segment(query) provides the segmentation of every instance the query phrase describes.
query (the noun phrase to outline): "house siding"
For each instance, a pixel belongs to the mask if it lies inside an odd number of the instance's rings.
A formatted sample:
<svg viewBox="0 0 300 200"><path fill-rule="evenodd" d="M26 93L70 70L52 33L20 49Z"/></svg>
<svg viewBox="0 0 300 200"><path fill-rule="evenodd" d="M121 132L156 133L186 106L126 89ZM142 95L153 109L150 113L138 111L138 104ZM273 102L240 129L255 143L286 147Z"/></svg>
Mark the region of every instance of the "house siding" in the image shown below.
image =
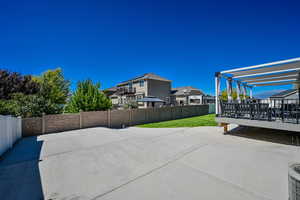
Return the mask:
<svg viewBox="0 0 300 200"><path fill-rule="evenodd" d="M165 81L153 80L149 80L146 82L148 82L147 86L148 86L147 90L148 90L147 96L153 96L159 98L163 100L167 103L170 103L171 84L171 82Z"/></svg>

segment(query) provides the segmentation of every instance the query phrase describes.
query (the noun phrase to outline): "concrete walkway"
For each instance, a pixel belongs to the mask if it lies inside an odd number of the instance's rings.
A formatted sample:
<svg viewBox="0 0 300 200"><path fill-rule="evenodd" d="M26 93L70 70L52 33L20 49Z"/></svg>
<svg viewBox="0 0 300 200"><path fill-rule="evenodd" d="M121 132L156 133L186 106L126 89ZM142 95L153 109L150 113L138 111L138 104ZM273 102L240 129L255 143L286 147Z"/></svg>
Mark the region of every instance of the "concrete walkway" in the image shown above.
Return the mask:
<svg viewBox="0 0 300 200"><path fill-rule="evenodd" d="M95 128L79 130L22 139L12 151L8 152L0 163L0 200L42 199L63 200L87 199L126 200L197 200L201 199L206 200L261 200L266 199L279 200L288 199L287 173L288 165L293 162L300 161L300 147L268 142L232 135L222 135L222 128L216 127L200 127L198 128L155 129L133 128L115 130L104 128Z"/></svg>

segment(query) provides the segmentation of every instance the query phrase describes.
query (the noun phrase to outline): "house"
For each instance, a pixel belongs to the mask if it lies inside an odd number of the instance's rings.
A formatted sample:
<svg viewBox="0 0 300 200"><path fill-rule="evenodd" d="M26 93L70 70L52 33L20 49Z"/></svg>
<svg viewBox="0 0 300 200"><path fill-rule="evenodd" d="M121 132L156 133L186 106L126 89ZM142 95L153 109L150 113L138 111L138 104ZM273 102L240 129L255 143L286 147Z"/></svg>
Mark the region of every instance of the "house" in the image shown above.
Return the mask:
<svg viewBox="0 0 300 200"><path fill-rule="evenodd" d="M215 96L208 95L204 95L203 98L202 104L215 104Z"/></svg>
<svg viewBox="0 0 300 200"><path fill-rule="evenodd" d="M269 97L268 102L272 107L280 107L281 105L294 104L299 104L299 93L298 89L290 89L274 94L273 95Z"/></svg>
<svg viewBox="0 0 300 200"><path fill-rule="evenodd" d="M190 86L187 86L183 87L173 88L171 94L172 92L172 97L171 97L173 105L192 105L203 104L203 99L204 93L200 90L196 88Z"/></svg>
<svg viewBox="0 0 300 200"><path fill-rule="evenodd" d="M299 99L299 96L298 89L287 89L289 90L285 90L281 92L275 94L269 97L272 100L286 100L291 99L296 100L294 99Z"/></svg>
<svg viewBox="0 0 300 200"><path fill-rule="evenodd" d="M105 90L107 94L112 101L113 105L116 107L121 107L127 105L131 105L136 104L140 108L145 108L155 106L166 105L170 104L171 86L171 81L167 79L152 73L147 73L145 74L120 83L116 87L110 88ZM155 98L155 101L149 101Z"/></svg>

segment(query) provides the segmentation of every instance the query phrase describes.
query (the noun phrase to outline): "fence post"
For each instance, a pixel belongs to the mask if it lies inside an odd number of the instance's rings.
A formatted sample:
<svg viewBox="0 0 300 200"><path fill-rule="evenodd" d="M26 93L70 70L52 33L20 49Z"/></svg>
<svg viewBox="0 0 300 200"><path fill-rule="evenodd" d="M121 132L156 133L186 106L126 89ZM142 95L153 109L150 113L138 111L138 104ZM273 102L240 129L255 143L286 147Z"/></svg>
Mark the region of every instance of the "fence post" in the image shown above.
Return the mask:
<svg viewBox="0 0 300 200"><path fill-rule="evenodd" d="M5 118L6 122L6 134L7 148L12 148L12 137L11 139L12 135L12 129L11 122L11 118L10 116L6 116Z"/></svg>
<svg viewBox="0 0 300 200"><path fill-rule="evenodd" d="M109 110L111 109L107 110L107 125L109 129L111 126L111 110Z"/></svg>
<svg viewBox="0 0 300 200"><path fill-rule="evenodd" d="M42 134L45 134L46 130L45 117L45 113L43 113L42 116Z"/></svg>
<svg viewBox="0 0 300 200"><path fill-rule="evenodd" d="M22 137L22 118L20 116L17 118L17 122L18 124L17 125L18 139Z"/></svg>
<svg viewBox="0 0 300 200"><path fill-rule="evenodd" d="M132 121L133 110L134 109L130 108L129 115L129 126L132 126L133 122L132 123L133 119Z"/></svg>
<svg viewBox="0 0 300 200"><path fill-rule="evenodd" d="M79 115L80 119L79 122L80 126L79 124L80 128L81 130L83 126L83 118L82 114L83 116L82 110L80 110Z"/></svg>

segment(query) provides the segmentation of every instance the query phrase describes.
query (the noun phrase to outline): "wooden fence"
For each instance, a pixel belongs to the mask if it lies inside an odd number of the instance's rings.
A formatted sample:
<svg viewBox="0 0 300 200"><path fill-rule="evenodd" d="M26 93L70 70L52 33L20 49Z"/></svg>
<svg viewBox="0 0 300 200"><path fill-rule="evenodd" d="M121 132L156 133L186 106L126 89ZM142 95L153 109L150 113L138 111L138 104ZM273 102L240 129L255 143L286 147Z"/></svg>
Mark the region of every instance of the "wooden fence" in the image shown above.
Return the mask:
<svg viewBox="0 0 300 200"><path fill-rule="evenodd" d="M0 156L6 151L11 148L16 141L22 137L21 122L21 118L17 118L9 116L6 116L0 115Z"/></svg>
<svg viewBox="0 0 300 200"><path fill-rule="evenodd" d="M31 118L24 118L22 121L22 128L23 136L29 136L38 135L57 132L78 129L92 127L100 127L98 126L113 128L119 128L154 122L164 121L208 114L209 110L209 105L194 105L192 106L179 106L171 107L153 108L141 109L119 110L98 111L90 112L82 112L74 114L45 115L43 117Z"/></svg>

